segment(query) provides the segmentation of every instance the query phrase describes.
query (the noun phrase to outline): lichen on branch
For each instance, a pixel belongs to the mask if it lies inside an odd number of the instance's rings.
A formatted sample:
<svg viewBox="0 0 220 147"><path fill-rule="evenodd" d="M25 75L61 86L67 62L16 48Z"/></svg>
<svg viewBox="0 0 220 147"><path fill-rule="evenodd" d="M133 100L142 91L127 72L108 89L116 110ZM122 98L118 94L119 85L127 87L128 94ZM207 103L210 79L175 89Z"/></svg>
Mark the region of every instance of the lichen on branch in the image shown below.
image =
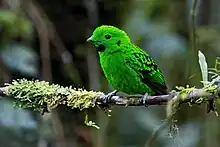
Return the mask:
<svg viewBox="0 0 220 147"><path fill-rule="evenodd" d="M81 110L92 107L95 107L95 98L104 94L101 92L87 91L83 89L78 89L70 87L65 87L55 84L50 84L49 82L41 81L35 80L37 81L29 81L25 79L20 79L18 80L13 80L12 84L7 84L4 88L4 94L7 96L15 98L15 106L17 106L21 108L29 108L35 111L39 111L42 112L47 111L48 107L50 109L55 107L61 104L66 105L73 109L76 108Z"/></svg>
<svg viewBox="0 0 220 147"><path fill-rule="evenodd" d="M52 109L59 105L65 105L73 109L78 109L82 110L100 105L111 105L134 106L143 106L144 104L142 100L141 102L142 95L114 96L108 99L105 94L101 92L89 91L80 88L78 89L70 87L65 87L55 84L51 84L48 82L36 80L37 81L29 81L25 79L19 79L17 80L13 80L11 84L6 84L6 86L0 89L1 93L6 95L6 96L15 98L15 102L16 106L23 108L29 108L41 112L46 110L44 109ZM151 105L158 105L165 104L171 100L179 103L177 104L187 103L198 104L207 102L209 99L214 97L218 98L218 87L215 83L214 85L207 85L200 89L193 87L177 87L176 91L171 91L169 94L165 95L150 96L145 100L145 104Z"/></svg>
<svg viewBox="0 0 220 147"><path fill-rule="evenodd" d="M15 107L26 108L43 113L55 108L59 105L65 105L73 109L78 109L82 111L85 109L95 107L103 108L108 113L110 105L133 106L144 106L145 104L152 105L156 105L167 104L167 119L172 121L175 114L181 103L186 103L195 104L208 103L211 99L213 102L212 110L216 112L214 104L216 99L219 99L220 88L220 84L216 80L215 84L211 82L207 85L202 88L198 89L194 87L179 87L175 90L166 95L148 96L144 103L141 95L117 96L107 97L104 93L100 92L91 91L87 91L83 89L78 89L70 87L65 87L47 82L38 80L34 81L30 81L25 79L20 79L16 80L13 80L11 84L8 84L4 87L0 88L0 96L14 97L15 101ZM85 120L85 124L89 126L98 127L94 122L88 120L88 116L86 113Z"/></svg>

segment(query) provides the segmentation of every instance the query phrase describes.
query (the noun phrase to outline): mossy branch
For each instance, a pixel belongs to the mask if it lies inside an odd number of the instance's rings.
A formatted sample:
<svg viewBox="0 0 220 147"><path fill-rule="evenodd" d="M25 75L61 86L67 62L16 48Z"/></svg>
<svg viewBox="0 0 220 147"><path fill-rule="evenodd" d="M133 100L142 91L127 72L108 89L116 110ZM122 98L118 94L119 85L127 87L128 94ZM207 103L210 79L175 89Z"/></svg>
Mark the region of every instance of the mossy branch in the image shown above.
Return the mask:
<svg viewBox="0 0 220 147"><path fill-rule="evenodd" d="M0 96L3 96L15 98L15 107L26 108L43 113L55 108L59 105L65 105L73 109L78 109L82 111L89 108L95 107L102 108L105 112L109 113L109 106L115 105L128 106L144 106L142 95L130 96L115 96L108 98L104 93L100 92L91 91L87 91L83 89L78 89L70 87L65 87L55 84L50 84L49 82L41 81L29 81L25 79L19 79L17 80L13 80L11 84L7 84L3 87L0 88ZM196 89L195 87L177 87L177 91L171 91L168 95L150 96L149 95L145 101L145 104L152 105L158 105L167 104L167 122L171 125L171 132L174 125L175 127L174 116L181 103L186 103L195 104L208 103L211 99L214 103L219 97L220 93L220 84L212 84L212 85L204 87L200 89ZM85 124L92 127L99 128L94 122L88 120L88 116L86 113L85 120ZM212 110L216 111L214 106Z"/></svg>
<svg viewBox="0 0 220 147"><path fill-rule="evenodd" d="M41 81L35 80L37 81L29 81L25 79L18 79L20 80L15 80L10 84L8 84L4 87L0 88L0 96L6 96L15 98L15 102L16 106L23 108L29 108L38 111L45 112L48 108L50 109L54 108L59 105L66 105L73 109L79 109L81 110L97 106L115 105L132 106L144 106L143 101L141 101L142 95L132 96L114 96L108 99L102 92L88 91L81 89L77 89L70 87L65 87L54 84L50 84L49 82ZM178 87L176 91L172 91L167 95L152 96L148 96L145 103L149 105L158 105L165 104L169 101L175 101L175 104L189 103L194 104L199 104L204 103L211 99L215 98L219 98L219 92L220 86L216 85L206 86L200 89L197 89L193 87Z"/></svg>
<svg viewBox="0 0 220 147"><path fill-rule="evenodd" d="M10 84L6 84L6 86L1 88L0 89L0 94L6 96L15 98L15 102L16 106L23 108L29 108L34 110L35 111L39 111L41 112L48 111L44 109L51 109L61 104L66 105L72 108L72 109L77 108L81 110L92 107L95 107L95 104L94 99L99 96L103 95L103 93L101 92L88 91L81 89L77 89L70 87L66 87L60 86L56 84L50 84L49 82L41 81L35 80L37 81L29 81L25 79L18 79L20 80L15 80Z"/></svg>

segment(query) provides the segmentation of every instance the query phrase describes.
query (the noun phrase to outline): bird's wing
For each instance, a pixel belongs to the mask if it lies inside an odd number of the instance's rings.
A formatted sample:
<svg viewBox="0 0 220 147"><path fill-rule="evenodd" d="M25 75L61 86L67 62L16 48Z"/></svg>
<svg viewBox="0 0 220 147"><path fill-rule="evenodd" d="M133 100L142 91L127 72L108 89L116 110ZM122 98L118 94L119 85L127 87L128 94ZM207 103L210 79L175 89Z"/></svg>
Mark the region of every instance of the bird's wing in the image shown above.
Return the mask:
<svg viewBox="0 0 220 147"><path fill-rule="evenodd" d="M167 94L167 88L165 82L164 77L161 71L157 65L149 55L143 51L139 51L131 53L131 55L127 56L126 60L126 64L130 67L136 72L138 73L143 83L144 83L152 89L155 93L155 95L160 95Z"/></svg>

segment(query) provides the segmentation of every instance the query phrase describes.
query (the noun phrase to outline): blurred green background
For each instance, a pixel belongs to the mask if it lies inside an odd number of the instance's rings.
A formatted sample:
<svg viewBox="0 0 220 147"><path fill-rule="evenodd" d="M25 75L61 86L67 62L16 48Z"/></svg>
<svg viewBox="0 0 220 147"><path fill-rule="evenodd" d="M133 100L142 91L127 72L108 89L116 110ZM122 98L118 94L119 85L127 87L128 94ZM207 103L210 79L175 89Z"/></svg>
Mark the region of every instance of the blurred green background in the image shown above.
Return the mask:
<svg viewBox="0 0 220 147"><path fill-rule="evenodd" d="M147 51L156 61L163 71L170 90L178 86L183 86L187 85L201 87L201 77L197 55L191 55L190 27L191 19L190 15L193 0L71 0L0 0L0 87L14 79L21 78L45 80L65 86L81 87L106 92L113 90L107 82L100 68L96 50L90 45L85 42L95 27L104 24L114 25L123 29L128 33L132 41ZM108 117L99 110L89 110L90 116L101 126L99 130L85 126L83 112L72 110L64 106L60 106L48 114L41 115L28 110L17 109L13 108L13 98L0 98L0 142L2 147L143 147L153 131L166 117L165 106L137 107L113 107L112 116ZM158 137L153 143L151 147L220 147L220 119L213 113L207 114L205 105L191 107L187 105L182 105L176 116L178 121L179 133L173 140L169 138L167 128L160 132ZM197 18L196 17L198 47L206 56L209 67L214 67L216 57L220 55L220 0L200 0Z"/></svg>

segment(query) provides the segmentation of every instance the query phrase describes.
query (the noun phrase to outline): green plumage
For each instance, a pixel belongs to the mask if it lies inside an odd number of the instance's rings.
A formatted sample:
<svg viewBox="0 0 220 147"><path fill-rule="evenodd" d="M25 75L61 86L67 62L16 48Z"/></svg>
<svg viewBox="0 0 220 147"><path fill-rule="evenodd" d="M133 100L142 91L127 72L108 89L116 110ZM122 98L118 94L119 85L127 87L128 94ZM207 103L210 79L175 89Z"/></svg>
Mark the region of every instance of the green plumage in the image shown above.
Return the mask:
<svg viewBox="0 0 220 147"><path fill-rule="evenodd" d="M99 54L101 66L107 79L114 89L129 94L143 94L147 93L150 95L158 95L167 94L167 90L163 74L157 65L149 55L144 51L138 47L131 43L130 39L125 32L115 27L111 26L104 25L95 29L92 36L89 38L93 43Z"/></svg>

